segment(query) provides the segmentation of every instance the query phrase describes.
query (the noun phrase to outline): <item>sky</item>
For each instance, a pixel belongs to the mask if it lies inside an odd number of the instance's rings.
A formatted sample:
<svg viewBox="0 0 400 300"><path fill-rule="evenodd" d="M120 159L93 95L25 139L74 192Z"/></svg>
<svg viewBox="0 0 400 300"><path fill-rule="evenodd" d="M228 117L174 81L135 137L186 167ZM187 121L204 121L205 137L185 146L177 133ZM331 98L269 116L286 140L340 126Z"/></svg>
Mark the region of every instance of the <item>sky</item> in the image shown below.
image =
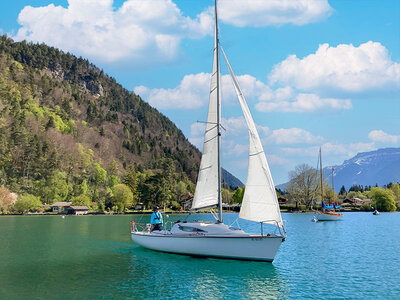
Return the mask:
<svg viewBox="0 0 400 300"><path fill-rule="evenodd" d="M358 153L388 147L400 147L400 0L218 0L220 41L242 88L260 135L275 184L288 182L288 173L303 162L316 168L319 147L322 147L323 162L325 166L339 165ZM127 89L133 91L172 120L196 147L202 150L204 124L199 122L207 119L208 100L212 62L214 17L213 12L214 0L14 0L0 2L0 33L5 34L17 41L25 40L47 44L88 59L113 77ZM223 135L222 154L222 166L244 182L247 176L248 152L248 132L225 63L221 61Z"/></svg>

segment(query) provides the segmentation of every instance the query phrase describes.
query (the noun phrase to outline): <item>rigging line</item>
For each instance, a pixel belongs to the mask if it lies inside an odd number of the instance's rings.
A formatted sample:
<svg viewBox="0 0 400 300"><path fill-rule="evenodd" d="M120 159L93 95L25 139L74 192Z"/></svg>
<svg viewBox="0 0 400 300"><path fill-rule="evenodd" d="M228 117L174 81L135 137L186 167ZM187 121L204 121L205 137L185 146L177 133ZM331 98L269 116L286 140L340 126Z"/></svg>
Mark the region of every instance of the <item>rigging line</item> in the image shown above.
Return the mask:
<svg viewBox="0 0 400 300"><path fill-rule="evenodd" d="M251 154L248 155L250 156L254 156L258 155L262 153L264 153L264 151L259 151L259 152Z"/></svg>
<svg viewBox="0 0 400 300"><path fill-rule="evenodd" d="M205 144L209 142L218 137L218 135L215 136L206 141L204 141L204 145Z"/></svg>
<svg viewBox="0 0 400 300"><path fill-rule="evenodd" d="M212 122L200 121L198 120L195 122L200 123L208 124L212 124L216 125L217 128L218 124L216 122ZM225 127L221 124L219 124L220 127L226 131ZM216 128L214 127L209 130Z"/></svg>
<svg viewBox="0 0 400 300"><path fill-rule="evenodd" d="M211 168L213 166L209 166L207 167L205 167L198 170L201 171Z"/></svg>
<svg viewBox="0 0 400 300"><path fill-rule="evenodd" d="M218 127L218 125L215 125L215 126L205 131L205 133L206 133Z"/></svg>

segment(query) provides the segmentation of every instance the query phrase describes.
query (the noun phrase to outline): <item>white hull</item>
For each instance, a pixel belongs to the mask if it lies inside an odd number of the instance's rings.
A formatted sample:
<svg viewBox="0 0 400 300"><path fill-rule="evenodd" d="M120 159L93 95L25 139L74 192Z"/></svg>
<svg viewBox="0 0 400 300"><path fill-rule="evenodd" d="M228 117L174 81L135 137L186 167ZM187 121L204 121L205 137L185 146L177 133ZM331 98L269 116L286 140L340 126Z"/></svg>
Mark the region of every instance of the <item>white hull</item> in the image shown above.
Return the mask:
<svg viewBox="0 0 400 300"><path fill-rule="evenodd" d="M142 246L153 250L171 253L198 256L212 257L244 260L265 261L272 262L281 244L286 238L281 235L252 235L240 231L236 234L232 232L222 235L209 235L196 233L190 234L173 234L169 231L156 232L132 232L132 240Z"/></svg>
<svg viewBox="0 0 400 300"><path fill-rule="evenodd" d="M330 213L317 212L316 215L317 220L320 221L335 221L342 220L343 216L344 215L335 213L334 214Z"/></svg>

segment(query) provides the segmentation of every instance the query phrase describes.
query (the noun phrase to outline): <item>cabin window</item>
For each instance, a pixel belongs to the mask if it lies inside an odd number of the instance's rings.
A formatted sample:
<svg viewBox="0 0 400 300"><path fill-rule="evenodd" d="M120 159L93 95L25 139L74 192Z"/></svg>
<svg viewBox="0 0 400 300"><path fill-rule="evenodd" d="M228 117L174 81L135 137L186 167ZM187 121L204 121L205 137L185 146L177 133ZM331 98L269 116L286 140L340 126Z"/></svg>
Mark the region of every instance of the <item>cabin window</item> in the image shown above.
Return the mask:
<svg viewBox="0 0 400 300"><path fill-rule="evenodd" d="M207 231L198 228L187 226L183 226L179 225L179 229L186 232L205 232Z"/></svg>

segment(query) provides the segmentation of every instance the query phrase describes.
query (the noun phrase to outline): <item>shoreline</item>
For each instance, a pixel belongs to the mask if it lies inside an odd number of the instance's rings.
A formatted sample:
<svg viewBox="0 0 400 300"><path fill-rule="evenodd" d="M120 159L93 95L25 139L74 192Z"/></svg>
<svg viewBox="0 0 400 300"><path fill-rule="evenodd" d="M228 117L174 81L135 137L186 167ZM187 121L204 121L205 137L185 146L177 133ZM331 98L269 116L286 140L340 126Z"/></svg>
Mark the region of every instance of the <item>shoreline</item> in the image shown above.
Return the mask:
<svg viewBox="0 0 400 300"><path fill-rule="evenodd" d="M151 215L152 212L146 212L136 211L134 212L130 212L122 213L118 212L114 213L109 213L93 212L82 215L66 214L42 213L33 213L19 214L15 213L11 214L0 214L0 217L13 216L102 216L112 216L135 215ZM184 211L180 212L163 212L163 214L177 215L192 214L203 214L208 212L195 212ZM313 211L288 211L284 210L280 213L299 214L313 214ZM370 213L374 211L351 210L347 210L343 211L337 211L341 213L353 212L366 213ZM223 213L239 213L234 211L223 211ZM398 212L397 210L393 212ZM384 211L380 213L385 213Z"/></svg>

